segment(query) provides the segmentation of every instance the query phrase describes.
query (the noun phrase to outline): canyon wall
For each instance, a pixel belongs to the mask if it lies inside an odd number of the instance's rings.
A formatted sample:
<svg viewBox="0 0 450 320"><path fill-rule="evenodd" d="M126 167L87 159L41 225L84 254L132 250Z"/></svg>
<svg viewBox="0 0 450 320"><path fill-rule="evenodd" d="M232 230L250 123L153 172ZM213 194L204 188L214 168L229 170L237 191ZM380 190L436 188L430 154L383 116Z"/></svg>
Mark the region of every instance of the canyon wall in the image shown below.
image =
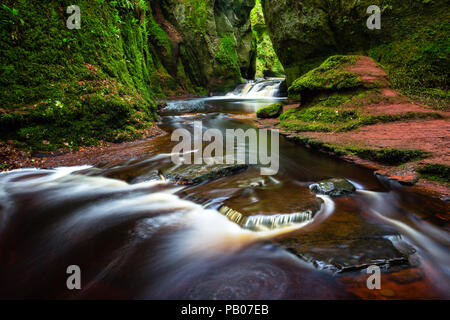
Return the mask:
<svg viewBox="0 0 450 320"><path fill-rule="evenodd" d="M386 68L395 87L412 93L423 92L429 95L443 98L448 97L449 62L449 48L450 14L448 8L448 1L442 0L425 1L409 0L363 0L359 1L329 0L262 0L262 4L267 26L276 52L285 69L288 84L309 70L317 66L331 55L354 53L369 55L378 61ZM377 5L381 10L381 29L369 30L366 24L369 15L366 11L370 5Z"/></svg>
<svg viewBox="0 0 450 320"><path fill-rule="evenodd" d="M158 102L169 96L188 94L206 94L211 91L227 91L245 78L252 78L255 73L256 46L251 29L250 12L254 5L254 0L219 0L215 1L203 0L120 0L114 1L94 0L79 0L75 3L80 9L80 28L68 29L67 20L74 22L74 11L66 12L73 1L56 1L6 0L0 8L0 75L0 140L31 150L54 150L61 147L76 148L81 145L96 144L99 140L114 141L132 140L148 134L148 129L157 118L156 109Z"/></svg>

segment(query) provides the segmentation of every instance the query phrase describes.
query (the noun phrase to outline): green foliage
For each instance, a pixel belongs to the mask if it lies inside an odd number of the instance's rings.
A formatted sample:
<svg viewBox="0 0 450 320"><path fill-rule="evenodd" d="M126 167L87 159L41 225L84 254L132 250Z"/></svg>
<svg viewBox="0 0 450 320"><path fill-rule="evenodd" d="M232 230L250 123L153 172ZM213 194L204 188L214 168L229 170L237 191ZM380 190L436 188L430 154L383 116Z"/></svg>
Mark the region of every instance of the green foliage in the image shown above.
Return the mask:
<svg viewBox="0 0 450 320"><path fill-rule="evenodd" d="M11 8L4 4L2 4L0 8L0 9L3 13L1 17L1 23L3 24L20 25L18 24L23 25L25 24L24 20L20 17L19 12L20 11L14 8Z"/></svg>
<svg viewBox="0 0 450 320"><path fill-rule="evenodd" d="M152 106L138 105L117 97L106 98L102 95L94 94L74 107L65 106L59 101L47 101L38 105L25 115L15 113L9 114L3 114L0 118L1 127L0 132L2 136L12 140L16 140L30 151L47 150L54 150L61 147L77 148L78 146L96 144L98 140L117 142L138 138L145 134L145 129L152 125L154 117Z"/></svg>
<svg viewBox="0 0 450 320"><path fill-rule="evenodd" d="M151 17L148 26L150 39L154 41L157 46L162 49L166 51L163 53L168 55L172 54L171 42L170 39L164 30L157 24L153 18L154 17Z"/></svg>
<svg viewBox="0 0 450 320"><path fill-rule="evenodd" d="M261 4L261 0L256 0L255 2L255 6L252 10L250 14L250 19L252 27L252 28L256 28L260 27L265 28L265 21L263 12Z"/></svg>
<svg viewBox="0 0 450 320"><path fill-rule="evenodd" d="M217 51L216 55L216 59L220 61L222 63L231 67L238 64L237 63L237 57L236 50L235 46L236 46L235 42L231 34L221 34L219 40L220 40L220 44Z"/></svg>

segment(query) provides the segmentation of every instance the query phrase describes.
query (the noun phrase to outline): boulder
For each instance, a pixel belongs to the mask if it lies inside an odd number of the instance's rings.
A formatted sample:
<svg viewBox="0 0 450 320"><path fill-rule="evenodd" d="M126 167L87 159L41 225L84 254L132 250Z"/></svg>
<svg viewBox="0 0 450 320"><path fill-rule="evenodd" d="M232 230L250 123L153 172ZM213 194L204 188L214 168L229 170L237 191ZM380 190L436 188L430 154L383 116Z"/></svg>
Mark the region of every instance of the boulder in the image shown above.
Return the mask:
<svg viewBox="0 0 450 320"><path fill-rule="evenodd" d="M356 189L354 185L345 179L339 178L333 178L331 179L324 180L314 184L310 185L310 188L314 193L319 194L327 195L333 197L345 196L355 192Z"/></svg>
<svg viewBox="0 0 450 320"><path fill-rule="evenodd" d="M217 164L213 165L199 165L183 166L178 168L163 175L170 180L177 184L190 185L198 184L210 180L212 180L231 175L241 172L247 169L249 165L243 164Z"/></svg>
<svg viewBox="0 0 450 320"><path fill-rule="evenodd" d="M383 238L375 238L373 239L352 239L326 242L321 243L316 246L312 246L308 244L298 245L293 244L286 241L279 241L285 245L291 253L292 252L304 260L311 263L318 269L333 273L345 272L363 269L373 265L392 267L394 265L409 265L408 254L401 252L395 248L390 240ZM410 252L413 253L413 248Z"/></svg>
<svg viewBox="0 0 450 320"><path fill-rule="evenodd" d="M283 109L283 104L281 103L276 103L262 108L257 111L257 113L256 113L258 118L277 118L282 113Z"/></svg>

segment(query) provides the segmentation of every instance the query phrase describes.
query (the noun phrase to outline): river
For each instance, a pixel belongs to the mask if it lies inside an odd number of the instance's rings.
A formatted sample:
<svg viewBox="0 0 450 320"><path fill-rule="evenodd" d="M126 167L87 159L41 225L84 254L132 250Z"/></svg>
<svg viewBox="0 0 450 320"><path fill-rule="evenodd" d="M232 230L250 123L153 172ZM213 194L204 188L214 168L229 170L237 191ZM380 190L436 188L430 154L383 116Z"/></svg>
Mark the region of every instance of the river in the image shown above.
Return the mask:
<svg viewBox="0 0 450 320"><path fill-rule="evenodd" d="M450 298L450 236L448 226L439 216L449 210L446 203L410 192L399 184L379 178L370 170L333 158L294 144L280 137L279 150L279 170L276 175L260 176L260 167L254 166L232 175L194 185L176 185L159 180L157 171L168 173L181 168L171 162L171 152L175 144L167 134L145 143L145 155L125 161L106 163L97 166L65 167L50 169L24 169L0 173L0 297L14 298L107 299L317 299ZM253 128L252 122L246 119L246 114L254 113L258 108L284 98L276 97L280 80L262 83L253 83L239 87L227 96L175 101L169 101L162 117L160 127L170 133L181 127L192 132L194 121L202 121L203 130L214 128L223 132L230 128ZM336 198L316 197L309 189L310 184L331 177L347 178L358 190L350 196ZM318 204L320 208L312 219L274 225L274 218L304 212ZM78 265L82 273L82 290L68 290L66 286L68 265ZM382 270L380 290L368 290L366 267L377 264ZM231 208L252 221L251 227L237 224L224 215L224 208ZM255 153L254 146L237 145L237 152Z"/></svg>

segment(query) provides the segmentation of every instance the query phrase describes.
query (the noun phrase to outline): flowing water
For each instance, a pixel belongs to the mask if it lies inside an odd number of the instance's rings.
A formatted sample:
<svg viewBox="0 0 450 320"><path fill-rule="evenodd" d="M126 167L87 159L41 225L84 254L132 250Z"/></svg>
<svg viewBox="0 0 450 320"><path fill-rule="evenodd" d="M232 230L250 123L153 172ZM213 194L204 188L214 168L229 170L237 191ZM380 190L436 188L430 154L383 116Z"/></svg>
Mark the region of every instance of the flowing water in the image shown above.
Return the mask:
<svg viewBox="0 0 450 320"><path fill-rule="evenodd" d="M377 178L372 171L314 152L280 138L279 155L280 169L276 175L262 177L257 165L233 175L195 185L175 185L159 179L158 172L170 173L184 168L171 162L171 150L177 142L171 141L170 134L144 143L145 154L133 159L99 164L95 166L63 167L49 170L23 169L0 174L0 297L17 298L50 298L237 299L372 298L449 298L450 279L449 230L444 217L448 209L447 203L411 193L397 184ZM282 98L277 98L280 80L266 82L248 83L227 96L169 102L159 127L170 133L179 127L192 131L195 121L202 121L203 129L253 128L252 124L243 116ZM308 188L310 184L329 177L341 177L350 180L358 189L355 194L343 198L315 197ZM382 290L367 290L365 269L373 263L382 267ZM66 286L68 265L78 265L82 272L82 290L68 290ZM249 154L255 151L255 146L237 145L235 151ZM310 213L315 206L317 213Z"/></svg>

